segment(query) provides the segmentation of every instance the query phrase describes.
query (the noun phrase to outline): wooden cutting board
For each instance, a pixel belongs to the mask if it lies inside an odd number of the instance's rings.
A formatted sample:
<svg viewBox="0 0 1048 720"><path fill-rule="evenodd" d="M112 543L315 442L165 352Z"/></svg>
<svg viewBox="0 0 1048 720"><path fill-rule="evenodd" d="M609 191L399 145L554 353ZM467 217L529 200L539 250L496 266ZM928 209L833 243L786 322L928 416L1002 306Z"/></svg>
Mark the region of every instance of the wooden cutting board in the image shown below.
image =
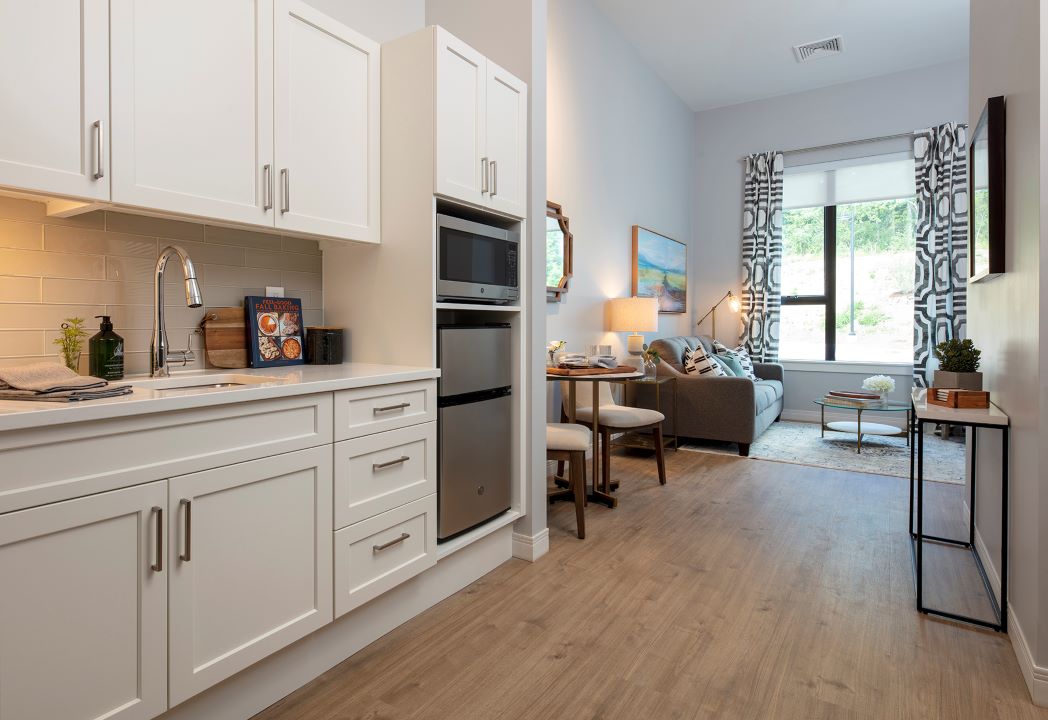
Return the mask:
<svg viewBox="0 0 1048 720"><path fill-rule="evenodd" d="M594 375L617 374L635 374L639 372L635 367L621 365L615 368L605 368L601 367L587 368L572 368L550 367L546 368L547 374L565 376L581 376Z"/></svg>
<svg viewBox="0 0 1048 720"><path fill-rule="evenodd" d="M214 308L208 310L201 324L204 332L206 352L210 365L220 368L248 368L248 354L244 308Z"/></svg>

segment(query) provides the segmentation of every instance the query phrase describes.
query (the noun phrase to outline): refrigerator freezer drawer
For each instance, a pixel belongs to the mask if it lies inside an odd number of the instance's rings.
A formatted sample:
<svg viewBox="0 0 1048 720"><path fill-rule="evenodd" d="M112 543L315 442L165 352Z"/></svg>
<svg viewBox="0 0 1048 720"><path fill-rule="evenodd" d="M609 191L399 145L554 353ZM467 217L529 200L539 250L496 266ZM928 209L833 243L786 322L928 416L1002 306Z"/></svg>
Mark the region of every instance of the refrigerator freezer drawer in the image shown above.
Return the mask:
<svg viewBox="0 0 1048 720"><path fill-rule="evenodd" d="M510 386L512 382L511 364L511 331L509 327L442 327L439 331L439 365L441 372L439 383L439 395L445 397Z"/></svg>
<svg viewBox="0 0 1048 720"><path fill-rule="evenodd" d="M512 395L440 409L440 470L438 496L438 539L445 539L496 516L510 507L511 483L511 445Z"/></svg>

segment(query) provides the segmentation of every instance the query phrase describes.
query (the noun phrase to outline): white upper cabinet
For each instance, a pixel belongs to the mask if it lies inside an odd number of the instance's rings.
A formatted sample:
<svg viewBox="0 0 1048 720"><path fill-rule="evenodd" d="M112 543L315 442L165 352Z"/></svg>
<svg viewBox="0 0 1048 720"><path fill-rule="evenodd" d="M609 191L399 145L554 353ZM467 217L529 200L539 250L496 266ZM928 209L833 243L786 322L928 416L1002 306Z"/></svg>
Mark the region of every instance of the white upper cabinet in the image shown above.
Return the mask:
<svg viewBox="0 0 1048 720"><path fill-rule="evenodd" d="M488 187L489 202L493 208L514 216L526 217L527 181L527 89L525 83L488 60L486 79L486 149L490 170L490 183Z"/></svg>
<svg viewBox="0 0 1048 720"><path fill-rule="evenodd" d="M111 0L112 25L113 203L256 225L273 224L269 200L273 147L272 124L272 0L181 0L175 3L146 0Z"/></svg>
<svg viewBox="0 0 1048 720"><path fill-rule="evenodd" d="M439 27L436 31L436 145L437 149L435 185L437 193L479 204L486 204L488 160L485 154L485 129L486 59L479 53Z"/></svg>
<svg viewBox="0 0 1048 720"><path fill-rule="evenodd" d="M109 15L108 0L51 0L47 2L27 2L23 0L0 0L0 163L0 187L93 200L110 199L108 144L109 132Z"/></svg>
<svg viewBox="0 0 1048 720"><path fill-rule="evenodd" d="M173 478L169 481L170 635L170 703L177 704L316 630L333 619L332 500L332 446L323 446Z"/></svg>
<svg viewBox="0 0 1048 720"><path fill-rule="evenodd" d="M526 216L527 138L527 89L524 83L440 27L434 29L436 59L435 121L436 127L435 190L437 194L483 206L518 217Z"/></svg>
<svg viewBox="0 0 1048 720"><path fill-rule="evenodd" d="M162 552L167 486L163 481L11 513L0 516L0 576L4 588L0 595L0 720L29 720L34 718L92 720L147 720L167 710L167 569Z"/></svg>
<svg viewBox="0 0 1048 720"><path fill-rule="evenodd" d="M379 45L298 0L276 0L275 31L275 168L277 184L276 226L287 230L376 243L380 238L380 206Z"/></svg>

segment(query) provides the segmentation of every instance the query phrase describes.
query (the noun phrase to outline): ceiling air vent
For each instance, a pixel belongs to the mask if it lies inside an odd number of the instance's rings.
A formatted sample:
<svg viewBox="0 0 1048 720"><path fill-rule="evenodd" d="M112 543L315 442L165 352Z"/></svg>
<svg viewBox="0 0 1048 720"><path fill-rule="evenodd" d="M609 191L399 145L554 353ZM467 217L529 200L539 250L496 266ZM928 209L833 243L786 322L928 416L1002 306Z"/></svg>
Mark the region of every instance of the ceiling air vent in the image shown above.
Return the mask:
<svg viewBox="0 0 1048 720"><path fill-rule="evenodd" d="M834 36L834 37L794 46L793 51L798 62L802 63L807 61L839 54L841 53L843 48L841 36Z"/></svg>

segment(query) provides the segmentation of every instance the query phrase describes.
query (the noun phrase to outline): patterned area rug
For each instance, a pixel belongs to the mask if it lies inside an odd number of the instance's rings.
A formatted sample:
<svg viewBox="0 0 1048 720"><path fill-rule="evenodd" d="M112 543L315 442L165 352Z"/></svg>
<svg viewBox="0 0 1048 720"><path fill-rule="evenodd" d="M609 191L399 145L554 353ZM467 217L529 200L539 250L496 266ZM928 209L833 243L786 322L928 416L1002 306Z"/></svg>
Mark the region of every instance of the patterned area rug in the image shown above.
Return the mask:
<svg viewBox="0 0 1048 720"><path fill-rule="evenodd" d="M910 453L904 436L878 436L864 435L862 453L856 453L856 435L827 430L825 438L821 437L818 424L799 422L782 421L773 424L751 447L750 457L767 460L842 470L908 478ZM930 481L958 484L964 484L965 468L965 447L963 435L944 440L932 434L930 426L925 431L925 478ZM736 444L681 438L681 449L690 451L738 455Z"/></svg>

